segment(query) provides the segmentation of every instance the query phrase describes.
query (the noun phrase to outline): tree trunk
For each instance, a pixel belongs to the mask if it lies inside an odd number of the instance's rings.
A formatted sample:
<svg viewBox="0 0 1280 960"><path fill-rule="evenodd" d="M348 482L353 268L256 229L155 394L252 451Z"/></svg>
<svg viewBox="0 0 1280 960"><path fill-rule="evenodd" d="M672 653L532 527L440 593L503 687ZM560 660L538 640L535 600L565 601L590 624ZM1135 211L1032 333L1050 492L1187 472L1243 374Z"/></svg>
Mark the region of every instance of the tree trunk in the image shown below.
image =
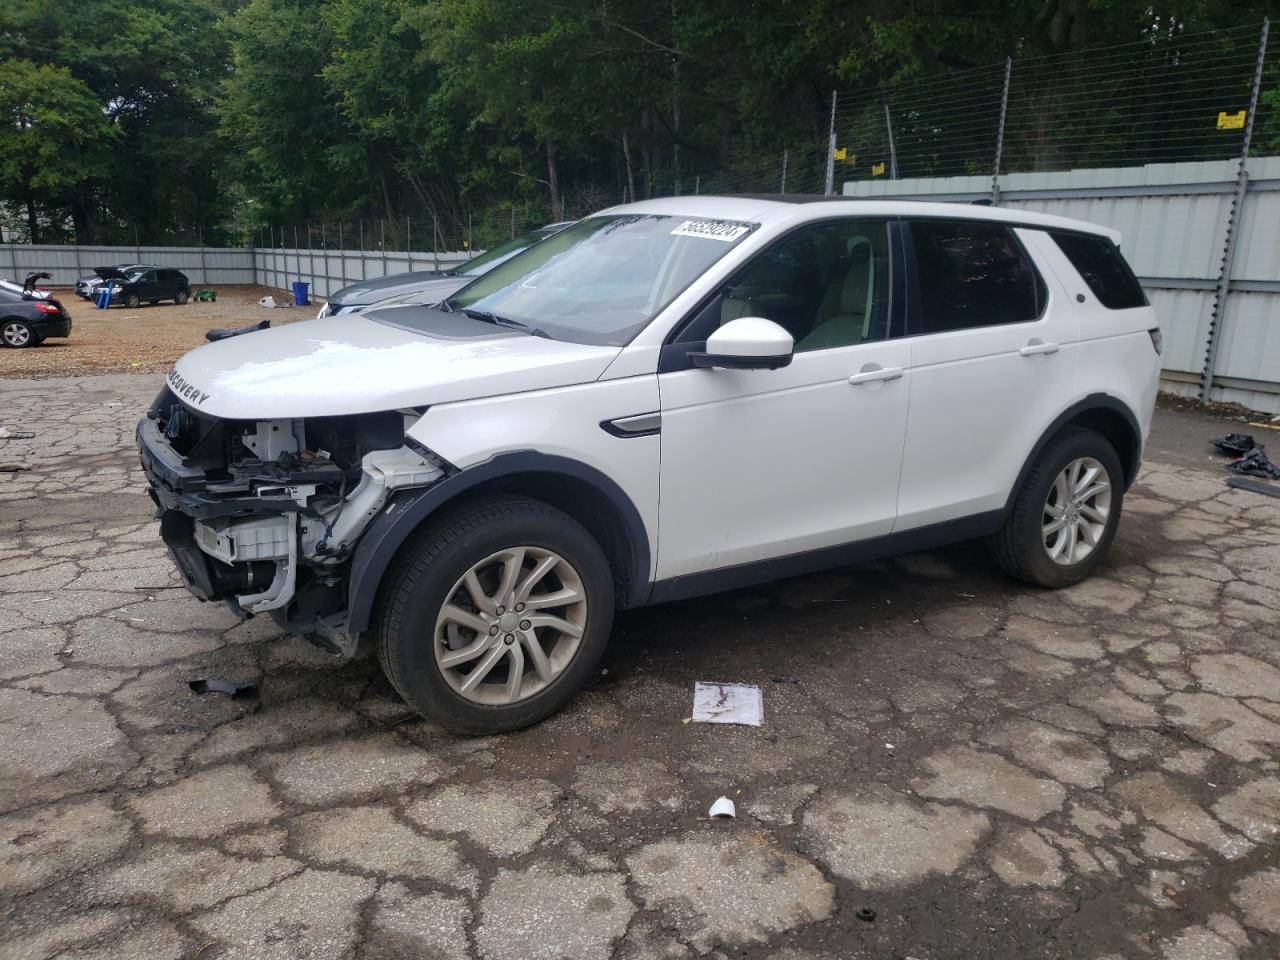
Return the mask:
<svg viewBox="0 0 1280 960"><path fill-rule="evenodd" d="M396 222L396 218L390 195L385 171L381 171L379 175L387 219L392 225L394 231Z"/></svg>
<svg viewBox="0 0 1280 960"><path fill-rule="evenodd" d="M26 197L26 209L28 221L30 238L29 242L33 244L39 243L39 227L37 214L33 195L28 193Z"/></svg>
<svg viewBox="0 0 1280 960"><path fill-rule="evenodd" d="M673 193L678 196L681 192L680 139L680 61L678 56L672 56L672 120L673 160ZM673 33L672 45L676 46L674 35L676 16L676 5L674 0L671 4L671 22Z"/></svg>
<svg viewBox="0 0 1280 960"><path fill-rule="evenodd" d="M93 242L93 230L89 211L84 201L83 195L77 190L72 198L70 209L75 234L76 242L80 244L89 244Z"/></svg>
<svg viewBox="0 0 1280 960"><path fill-rule="evenodd" d="M624 129L622 136L622 146L625 165L626 176L624 194L624 200L629 198L629 202L635 202L635 187L631 156L628 135Z"/></svg>
<svg viewBox="0 0 1280 960"><path fill-rule="evenodd" d="M553 140L549 136L546 140L546 149L548 172L548 181L550 196L552 221L558 221L563 219L563 205L560 188L555 150Z"/></svg>

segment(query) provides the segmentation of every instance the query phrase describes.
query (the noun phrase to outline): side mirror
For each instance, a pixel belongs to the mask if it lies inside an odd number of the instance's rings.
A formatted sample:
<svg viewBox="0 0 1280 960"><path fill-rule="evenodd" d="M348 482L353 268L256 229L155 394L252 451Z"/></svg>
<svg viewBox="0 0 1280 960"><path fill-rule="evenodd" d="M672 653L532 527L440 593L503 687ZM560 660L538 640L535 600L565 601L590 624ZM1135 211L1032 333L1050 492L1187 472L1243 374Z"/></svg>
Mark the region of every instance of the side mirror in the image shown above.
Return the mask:
<svg viewBox="0 0 1280 960"><path fill-rule="evenodd" d="M695 367L735 369L776 369L791 364L794 348L794 339L783 327L768 319L757 317L739 317L720 327L708 338L705 352L691 352L688 357Z"/></svg>

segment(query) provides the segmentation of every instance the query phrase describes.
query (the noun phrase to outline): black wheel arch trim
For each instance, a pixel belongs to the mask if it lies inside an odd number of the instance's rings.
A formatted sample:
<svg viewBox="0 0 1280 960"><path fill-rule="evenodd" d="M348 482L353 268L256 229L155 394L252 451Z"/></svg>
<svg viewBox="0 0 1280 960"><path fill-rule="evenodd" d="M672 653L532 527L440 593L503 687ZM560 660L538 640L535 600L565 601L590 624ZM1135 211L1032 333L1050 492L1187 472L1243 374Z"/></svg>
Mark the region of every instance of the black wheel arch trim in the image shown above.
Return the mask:
<svg viewBox="0 0 1280 960"><path fill-rule="evenodd" d="M1102 410L1120 414L1131 435L1132 452L1126 463L1121 451L1117 451L1125 469L1124 487L1126 491L1136 478L1143 456L1143 441L1138 419L1128 404L1113 395L1102 393L1093 393L1079 400L1061 412L1042 433L1039 439L1026 458L1007 497L1004 509L1006 514L1011 510L1015 499L1033 465L1045 448L1066 424L1083 414L1096 410Z"/></svg>
<svg viewBox="0 0 1280 960"><path fill-rule="evenodd" d="M469 490L491 481L521 474L557 474L590 484L614 506L626 527L630 574L626 594L618 597L621 609L645 605L651 589L649 537L641 514L627 494L604 473L577 460L533 451L512 451L464 469L428 487L398 493L383 507L356 544L348 580L348 605L347 628L353 636L368 631L376 596L388 567L401 546L430 515Z"/></svg>

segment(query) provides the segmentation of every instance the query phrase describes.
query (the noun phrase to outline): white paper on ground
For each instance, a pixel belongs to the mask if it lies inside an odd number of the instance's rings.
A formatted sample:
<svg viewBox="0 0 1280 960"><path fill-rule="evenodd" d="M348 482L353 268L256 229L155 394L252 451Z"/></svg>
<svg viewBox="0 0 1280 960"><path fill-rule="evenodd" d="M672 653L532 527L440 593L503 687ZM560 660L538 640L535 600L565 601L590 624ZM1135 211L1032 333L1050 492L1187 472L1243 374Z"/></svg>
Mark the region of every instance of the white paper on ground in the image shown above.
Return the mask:
<svg viewBox="0 0 1280 960"><path fill-rule="evenodd" d="M695 682L693 713L693 721L698 722L760 726L763 719L762 695L759 687L739 684L702 682Z"/></svg>

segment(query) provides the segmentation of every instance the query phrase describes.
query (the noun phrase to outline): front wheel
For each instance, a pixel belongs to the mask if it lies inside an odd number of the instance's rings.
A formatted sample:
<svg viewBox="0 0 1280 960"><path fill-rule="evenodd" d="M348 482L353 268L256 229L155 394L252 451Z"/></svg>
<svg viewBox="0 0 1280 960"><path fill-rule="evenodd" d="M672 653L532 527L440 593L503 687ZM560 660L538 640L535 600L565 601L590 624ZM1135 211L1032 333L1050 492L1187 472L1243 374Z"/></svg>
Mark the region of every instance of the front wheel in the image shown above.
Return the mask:
<svg viewBox="0 0 1280 960"><path fill-rule="evenodd" d="M129 293L124 299L124 305L130 309L135 309L139 307L140 303L140 299L136 293Z"/></svg>
<svg viewBox="0 0 1280 960"><path fill-rule="evenodd" d="M9 320L0 325L0 338L7 347L19 348L35 346L40 341L30 326L23 322L14 320Z"/></svg>
<svg viewBox="0 0 1280 960"><path fill-rule="evenodd" d="M1113 540L1120 516L1123 493L1123 474L1119 459L1109 440L1088 429L1071 429L1054 438L1036 459L1016 495L1013 508L1000 530L988 541L994 560L1010 575L1044 587L1057 588L1077 583L1090 575L1102 559Z"/></svg>
<svg viewBox="0 0 1280 960"><path fill-rule="evenodd" d="M175 295L174 300L175 304L182 305L188 301L189 295L189 291L185 289L179 289Z"/></svg>
<svg viewBox="0 0 1280 960"><path fill-rule="evenodd" d="M572 517L540 501L512 496L473 503L446 515L409 542L386 578L373 634L380 661L391 683L414 710L454 732L476 735L503 733L538 722L562 707L590 675L606 647L614 609L613 579L606 556L592 536Z"/></svg>

